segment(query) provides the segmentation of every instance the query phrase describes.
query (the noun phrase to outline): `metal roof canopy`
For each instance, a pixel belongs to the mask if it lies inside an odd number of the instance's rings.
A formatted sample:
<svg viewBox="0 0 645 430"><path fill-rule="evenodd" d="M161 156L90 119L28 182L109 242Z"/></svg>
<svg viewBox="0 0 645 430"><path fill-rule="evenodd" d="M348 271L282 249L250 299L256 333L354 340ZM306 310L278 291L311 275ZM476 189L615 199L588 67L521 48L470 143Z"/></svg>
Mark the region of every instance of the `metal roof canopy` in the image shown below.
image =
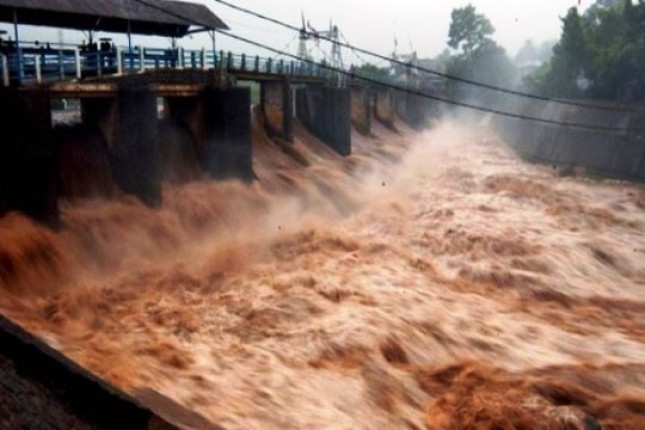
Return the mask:
<svg viewBox="0 0 645 430"><path fill-rule="evenodd" d="M189 33L192 25L202 30L229 29L227 25L207 7L199 4L170 0L0 0L0 22L14 23L14 18L20 24L74 29L88 31L97 31L178 37L182 37Z"/></svg>

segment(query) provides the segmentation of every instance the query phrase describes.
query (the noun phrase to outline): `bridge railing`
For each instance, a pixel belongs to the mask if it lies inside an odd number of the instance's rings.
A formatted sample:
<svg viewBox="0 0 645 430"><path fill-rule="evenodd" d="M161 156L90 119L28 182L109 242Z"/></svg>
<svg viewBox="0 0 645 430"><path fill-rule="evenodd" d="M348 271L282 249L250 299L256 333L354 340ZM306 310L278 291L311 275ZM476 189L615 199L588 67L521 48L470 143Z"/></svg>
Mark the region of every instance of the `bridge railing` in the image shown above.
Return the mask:
<svg viewBox="0 0 645 430"><path fill-rule="evenodd" d="M235 54L231 52L220 51L219 56L221 62L221 66L230 71L248 72L257 74L284 75L303 77L308 77L331 78L335 73L319 64L313 64L309 62L279 59L269 57L251 56L244 54Z"/></svg>
<svg viewBox="0 0 645 430"><path fill-rule="evenodd" d="M204 70L216 68L232 72L241 72L259 75L284 75L296 77L309 77L337 82L346 82L347 78L321 64L220 51L216 54L211 50L204 49L192 50L180 48L153 48L137 46L131 49L111 46L105 50L90 50L85 47L65 46L59 49L21 44L20 53L15 52L15 47L0 46L0 73L3 86L43 83L140 72L148 70L169 69L185 69Z"/></svg>

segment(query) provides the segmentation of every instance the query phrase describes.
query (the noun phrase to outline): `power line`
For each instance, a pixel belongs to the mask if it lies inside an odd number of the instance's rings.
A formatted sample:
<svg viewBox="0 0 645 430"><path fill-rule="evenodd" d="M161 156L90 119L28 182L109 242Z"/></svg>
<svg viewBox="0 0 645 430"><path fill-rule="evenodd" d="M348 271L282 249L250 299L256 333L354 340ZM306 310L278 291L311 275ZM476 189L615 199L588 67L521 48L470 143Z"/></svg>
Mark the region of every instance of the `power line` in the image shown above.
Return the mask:
<svg viewBox="0 0 645 430"><path fill-rule="evenodd" d="M558 121L511 113L458 101L434 95L414 89L384 82L376 79L358 75L354 73L339 68L316 62L312 60L300 57L296 55L284 52L264 44L230 33L217 31L226 36L272 52L320 67L355 79L359 79L382 87L389 88L405 93L452 105L507 117L517 119L565 127L585 130L624 133L624 129L586 124ZM633 129L630 131L641 133L645 133L645 129Z"/></svg>
<svg viewBox="0 0 645 430"><path fill-rule="evenodd" d="M289 49L291 44L298 38L298 35L296 35L290 40L282 50L283 51L288 52Z"/></svg>
<svg viewBox="0 0 645 430"><path fill-rule="evenodd" d="M321 67L348 77L355 78L384 87L394 89L401 92L457 106L516 119L524 120L565 127L596 131L615 132L624 133L624 129L612 127L599 126L551 120L506 112L488 108L433 95L413 89L380 81L376 79L360 76L348 71L325 64L318 63L307 58L302 58L296 55L288 53L258 42L220 30L214 30L221 34L280 55ZM184 16L180 15L161 7L155 6L157 8L177 17L194 23L194 21ZM633 129L630 131L641 133L645 133L645 129ZM133 0L145 4L149 4L144 0Z"/></svg>
<svg viewBox="0 0 645 430"><path fill-rule="evenodd" d="M511 95L560 104L599 110L605 111L636 112L644 111L642 109L600 106L582 102L563 100L509 89L473 80L452 75L424 67L417 66L358 47L345 42L337 41L334 42L331 38L311 32L251 10L235 5L224 0L212 0L236 10L256 17L295 31L299 32L303 30L307 35L316 36L321 39L336 43L343 47L405 67L414 69L450 80L467 84L478 87Z"/></svg>
<svg viewBox="0 0 645 430"><path fill-rule="evenodd" d="M227 18L227 23L232 23L238 26L246 27L246 28L258 31L269 33L282 33L286 34L287 31L290 32L292 31L289 29L273 29L257 27L253 25L251 25L241 22Z"/></svg>
<svg viewBox="0 0 645 430"><path fill-rule="evenodd" d="M354 49L351 50L355 57L364 63L369 63L369 61L367 60ZM345 35L341 32L340 33L341 37L342 37L346 44L349 44L349 41Z"/></svg>

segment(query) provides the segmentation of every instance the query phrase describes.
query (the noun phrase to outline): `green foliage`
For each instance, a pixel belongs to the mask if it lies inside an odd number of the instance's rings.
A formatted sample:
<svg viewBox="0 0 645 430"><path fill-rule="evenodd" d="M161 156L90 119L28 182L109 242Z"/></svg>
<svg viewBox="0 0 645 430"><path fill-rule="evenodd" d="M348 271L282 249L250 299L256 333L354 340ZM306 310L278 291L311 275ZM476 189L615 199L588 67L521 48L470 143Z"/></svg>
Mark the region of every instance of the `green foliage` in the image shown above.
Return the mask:
<svg viewBox="0 0 645 430"><path fill-rule="evenodd" d="M365 63L358 67L355 71L357 75L364 76L376 79L387 80L389 72L389 68L380 68L370 63Z"/></svg>
<svg viewBox="0 0 645 430"><path fill-rule="evenodd" d="M550 72L545 81L547 87L547 91L562 97L577 97L581 95L581 91L578 84L578 79L585 76L585 71L589 70L588 66L590 59L588 43L585 34L582 17L578 13L577 8L570 8L566 16L562 19L563 25L563 33L560 41L553 49Z"/></svg>
<svg viewBox="0 0 645 430"><path fill-rule="evenodd" d="M449 31L449 39L448 44L451 48L462 52L463 54L470 55L475 52L483 46L491 42L490 38L495 30L490 21L482 14L477 13L473 4L462 8L457 8L452 11L451 17L452 19Z"/></svg>
<svg viewBox="0 0 645 430"><path fill-rule="evenodd" d="M551 66L550 62L544 62L536 71L529 75L525 77L522 82L523 86L533 93L539 93L546 85L547 79L551 72Z"/></svg>
<svg viewBox="0 0 645 430"><path fill-rule="evenodd" d="M559 43L554 47L553 56L547 73L542 76L536 74L526 81L528 85L545 94L560 97L587 97L612 100L633 101L645 99L645 3L641 0L636 5L630 0L598 0L584 15L580 16L576 8L572 8L563 19L563 31ZM578 81L581 76L587 77L591 84L588 90L579 87Z"/></svg>
<svg viewBox="0 0 645 430"><path fill-rule="evenodd" d="M492 37L495 30L489 20L482 14L478 14L474 6L470 5L465 7L454 9L452 13L452 20L450 28L448 45L457 52L447 60L447 73L465 78L484 82L495 85L512 86L515 78L515 72L513 64L502 47L496 44ZM457 85L452 88L454 92L459 92L461 96L473 96L484 99L491 95L484 91L478 91L471 87Z"/></svg>

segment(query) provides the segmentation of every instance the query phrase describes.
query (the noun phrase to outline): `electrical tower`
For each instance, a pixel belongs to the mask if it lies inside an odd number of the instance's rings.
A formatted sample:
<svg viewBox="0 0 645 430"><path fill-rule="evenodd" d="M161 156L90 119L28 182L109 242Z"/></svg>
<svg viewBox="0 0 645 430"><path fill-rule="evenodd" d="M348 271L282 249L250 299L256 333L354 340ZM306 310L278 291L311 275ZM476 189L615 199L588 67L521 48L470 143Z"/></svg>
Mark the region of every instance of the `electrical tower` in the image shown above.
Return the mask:
<svg viewBox="0 0 645 430"><path fill-rule="evenodd" d="M301 13L301 21L302 25L299 34L299 43L297 57L308 60L313 60L313 57L309 50L307 45L308 41L313 40L319 50L323 53L324 57L323 61L328 63L331 68L344 69L340 41L341 33L337 25L335 25L330 21L329 31L319 31L314 28L309 21L305 19L304 13ZM321 38L331 43L331 51L329 56L325 51L320 49L320 42ZM338 75L338 84L341 85L341 75Z"/></svg>
<svg viewBox="0 0 645 430"><path fill-rule="evenodd" d="M330 66L335 68L344 69L341 50L340 39L340 32L338 26L333 24L330 20L330 26L328 31L318 31L309 23L307 23L309 29L311 30L310 33L314 33L314 38L318 40L319 36L331 41L331 45Z"/></svg>
<svg viewBox="0 0 645 430"><path fill-rule="evenodd" d="M302 13L301 16L302 22L302 26L300 30L299 41L299 45L297 55L299 58L306 59L310 59L309 52L307 46L307 41L311 39L307 31L307 24L305 20L304 13Z"/></svg>

